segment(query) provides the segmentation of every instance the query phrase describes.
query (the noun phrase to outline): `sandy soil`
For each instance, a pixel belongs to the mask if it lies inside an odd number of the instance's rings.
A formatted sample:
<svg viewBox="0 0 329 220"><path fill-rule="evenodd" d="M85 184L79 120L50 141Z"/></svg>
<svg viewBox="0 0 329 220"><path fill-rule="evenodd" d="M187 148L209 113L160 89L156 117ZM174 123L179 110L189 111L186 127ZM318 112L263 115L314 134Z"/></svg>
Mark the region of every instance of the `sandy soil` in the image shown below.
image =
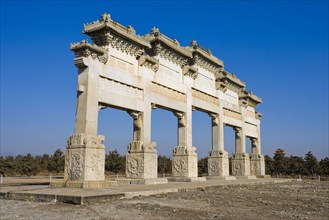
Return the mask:
<svg viewBox="0 0 329 220"><path fill-rule="evenodd" d="M299 182L234 186L223 186L190 192L174 193L145 197L139 197L131 199L126 199L77 206L68 204L27 202L10 200L0 200L1 204L0 209L1 219L125 219L224 219L329 219L329 182L304 181Z"/></svg>

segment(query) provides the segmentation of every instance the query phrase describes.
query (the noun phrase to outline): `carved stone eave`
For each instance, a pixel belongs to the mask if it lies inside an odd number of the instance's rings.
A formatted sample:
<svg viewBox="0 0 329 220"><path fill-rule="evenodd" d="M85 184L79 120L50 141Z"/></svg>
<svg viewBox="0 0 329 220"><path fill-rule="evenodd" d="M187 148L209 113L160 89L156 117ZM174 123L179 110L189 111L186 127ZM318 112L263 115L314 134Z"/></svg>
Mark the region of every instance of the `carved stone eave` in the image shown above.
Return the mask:
<svg viewBox="0 0 329 220"><path fill-rule="evenodd" d="M263 116L262 113L258 112L256 112L255 115L256 119L260 120L262 117Z"/></svg>
<svg viewBox="0 0 329 220"><path fill-rule="evenodd" d="M175 53L180 54L178 55L184 56L188 58L192 58L192 53L185 49L186 48L181 47L179 42L175 39L173 40L160 32L158 28L153 28L151 32L152 33L147 34L143 36L144 39L152 44L157 43L161 43L159 44L164 45L169 49L175 51Z"/></svg>
<svg viewBox="0 0 329 220"><path fill-rule="evenodd" d="M173 40L159 32L159 29L155 28L153 28L151 32L151 33L144 35L143 38L151 44L152 48L151 50L147 50L147 53L152 56L160 55L162 57L182 67L186 65L188 62L188 60L192 58L192 54L184 48L180 46L179 42L175 39L176 40Z"/></svg>
<svg viewBox="0 0 329 220"><path fill-rule="evenodd" d="M206 49L197 44L197 42L195 41L193 41L189 44L191 45L187 47L187 50L191 51L193 54L197 54L201 56L205 59L214 64L219 66L220 67L224 67L223 61L220 59L212 55L211 51L208 49Z"/></svg>
<svg viewBox="0 0 329 220"><path fill-rule="evenodd" d="M238 79L235 75L224 70L219 72L216 75L216 89L219 89L225 92L228 88L229 89L238 93L242 92L245 87L245 83Z"/></svg>
<svg viewBox="0 0 329 220"><path fill-rule="evenodd" d="M90 36L95 39L99 38L104 39L108 38L107 43L107 45L113 36L111 35L116 35L126 40L131 43L143 48L151 48L151 45L147 42L140 36L136 35L136 32L134 28L130 26L126 27L116 22L111 19L109 14L104 13L101 18L100 20L97 20L91 23L85 24L82 32Z"/></svg>
<svg viewBox="0 0 329 220"><path fill-rule="evenodd" d="M78 43L72 43L70 46L70 50L74 52L76 56L75 60L75 64L79 67L80 64L82 60L76 58L85 57L92 57L93 60L97 59L101 62L105 64L107 62L108 58L108 54L106 50L96 45L89 44L87 41L88 40L84 40Z"/></svg>
<svg viewBox="0 0 329 220"><path fill-rule="evenodd" d="M155 72L157 72L159 68L159 61L148 55L143 55L138 58L138 62L139 66L145 66L151 69Z"/></svg>
<svg viewBox="0 0 329 220"><path fill-rule="evenodd" d="M240 102L245 103L249 106L254 107L252 108L256 108L256 106L262 102L262 99L255 95L250 91L249 92L244 90L245 91L243 91L239 94L239 98Z"/></svg>
<svg viewBox="0 0 329 220"><path fill-rule="evenodd" d="M183 66L182 70L183 74L184 75L188 76L195 80L198 76L198 70L196 68L186 65L187 66Z"/></svg>
<svg viewBox="0 0 329 220"><path fill-rule="evenodd" d="M211 72L216 76L218 72L222 71L224 65L222 61L216 57L211 54L210 50L208 50L198 45L196 41L192 41L190 45L191 46L186 47L186 49L192 53L193 58L189 60L191 65L196 64L210 72Z"/></svg>

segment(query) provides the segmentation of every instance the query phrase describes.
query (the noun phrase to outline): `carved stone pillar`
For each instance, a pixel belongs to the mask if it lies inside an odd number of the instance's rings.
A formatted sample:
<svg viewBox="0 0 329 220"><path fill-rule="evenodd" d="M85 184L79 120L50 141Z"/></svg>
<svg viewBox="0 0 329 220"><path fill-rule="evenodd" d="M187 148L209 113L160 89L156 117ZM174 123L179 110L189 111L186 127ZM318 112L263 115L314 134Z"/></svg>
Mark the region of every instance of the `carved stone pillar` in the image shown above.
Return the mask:
<svg viewBox="0 0 329 220"><path fill-rule="evenodd" d="M228 154L224 149L224 128L222 120L221 121L219 117L217 114L209 113L210 118L211 116L212 124L212 149L209 153L208 162L208 175L211 176L224 177L229 176L229 167Z"/></svg>
<svg viewBox="0 0 329 220"><path fill-rule="evenodd" d="M106 147L102 143L105 139L103 135L96 136L83 133L74 133L69 139L67 143L67 147L65 159L64 182L69 181L67 182L74 181L77 186L79 185L83 188L86 183L88 186L88 181L101 181L105 180L105 156L104 152Z"/></svg>
<svg viewBox="0 0 329 220"><path fill-rule="evenodd" d="M172 173L173 177L177 177L194 178L198 177L197 174L197 156L196 151L195 153L196 148L188 144L190 142L189 139L192 139L187 135L192 136L188 132L192 133L187 128L192 124L191 116L187 118L187 114L182 112L173 112L176 117L177 117L178 121L178 146L174 148L173 153L172 169Z"/></svg>
<svg viewBox="0 0 329 220"><path fill-rule="evenodd" d="M157 156L156 143L154 142L144 141L148 139L144 135L151 136L145 132L145 124L150 123L151 117L150 119L150 114L134 111L128 111L128 113L133 119L134 130L133 135L133 140L128 146L128 151L126 157L126 177L129 178L144 179L148 179L157 178ZM148 109L151 110L151 108Z"/></svg>
<svg viewBox="0 0 329 220"><path fill-rule="evenodd" d="M102 64L97 61L95 61L90 57L77 57L74 61L79 70L78 81L78 88L76 118L75 133L68 139L65 158L64 181L53 181L50 186L57 187L71 187L94 188L100 188L112 186L116 184L110 181L105 181L105 147L102 143L105 138L101 135L97 135L99 105L98 100L99 88L99 74L102 70Z"/></svg>
<svg viewBox="0 0 329 220"><path fill-rule="evenodd" d="M250 160L249 156L246 152L245 145L245 136L242 128L234 128L235 132L235 142L236 144L235 149L235 153L233 153L232 162L232 174L235 176L243 177L245 176L249 176L250 174Z"/></svg>
<svg viewBox="0 0 329 220"><path fill-rule="evenodd" d="M259 146L258 143L259 143L258 139L254 138L251 138L252 152L252 153L250 156L250 173L251 175L260 176L265 175L265 165L264 156L260 154L259 150Z"/></svg>

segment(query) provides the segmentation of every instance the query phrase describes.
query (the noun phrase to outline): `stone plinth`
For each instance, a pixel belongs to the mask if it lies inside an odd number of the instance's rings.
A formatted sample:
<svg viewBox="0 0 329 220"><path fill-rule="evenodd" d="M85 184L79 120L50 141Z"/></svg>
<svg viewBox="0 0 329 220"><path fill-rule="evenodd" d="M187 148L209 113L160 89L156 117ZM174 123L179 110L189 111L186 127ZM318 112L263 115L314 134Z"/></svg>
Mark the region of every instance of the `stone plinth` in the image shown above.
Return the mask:
<svg viewBox="0 0 329 220"><path fill-rule="evenodd" d="M60 188L64 187L69 188L109 188L117 186L117 182L115 181L106 180L98 181L89 181L71 180L64 181L62 180L52 180L50 183L50 187L55 188Z"/></svg>
<svg viewBox="0 0 329 220"><path fill-rule="evenodd" d="M184 177L193 178L198 177L197 168L197 155L195 152L196 148L192 147L188 148L184 146L178 146L173 150L172 171L172 176L175 177Z"/></svg>
<svg viewBox="0 0 329 220"><path fill-rule="evenodd" d="M104 140L104 136L101 135L97 136L88 135L81 133L76 133L71 136L68 141L65 159L64 181L72 180L77 181L86 181L105 180L105 166L105 147L102 143Z"/></svg>
<svg viewBox="0 0 329 220"><path fill-rule="evenodd" d="M65 157L64 180L52 181L50 184L51 187L62 187L85 188L103 188L110 187L116 185L116 183L112 181L105 181L105 166L105 147L102 143L104 140L104 136L101 135L97 136L89 135L82 133L74 133L69 139L67 143L67 147Z"/></svg>
<svg viewBox="0 0 329 220"><path fill-rule="evenodd" d="M250 159L250 173L251 175L260 176L264 176L265 174L265 165L264 156L260 154L251 154Z"/></svg>
<svg viewBox="0 0 329 220"><path fill-rule="evenodd" d="M127 179L115 179L115 182L116 180L118 186L125 185L151 185L164 184L168 183L168 182L167 178L163 178L149 179L131 179L125 178Z"/></svg>
<svg viewBox="0 0 329 220"><path fill-rule="evenodd" d="M246 153L233 153L232 162L232 175L239 177L249 176L250 174L250 159L248 154Z"/></svg>
<svg viewBox="0 0 329 220"><path fill-rule="evenodd" d="M132 141L128 146L128 152L126 156L126 176L127 178L138 179L156 179L157 177L157 158L156 143L152 142L148 144L143 144L142 142L138 141Z"/></svg>
<svg viewBox="0 0 329 220"><path fill-rule="evenodd" d="M210 176L225 177L229 176L229 165L228 154L226 151L220 150L212 150L209 155L208 160L208 175Z"/></svg>

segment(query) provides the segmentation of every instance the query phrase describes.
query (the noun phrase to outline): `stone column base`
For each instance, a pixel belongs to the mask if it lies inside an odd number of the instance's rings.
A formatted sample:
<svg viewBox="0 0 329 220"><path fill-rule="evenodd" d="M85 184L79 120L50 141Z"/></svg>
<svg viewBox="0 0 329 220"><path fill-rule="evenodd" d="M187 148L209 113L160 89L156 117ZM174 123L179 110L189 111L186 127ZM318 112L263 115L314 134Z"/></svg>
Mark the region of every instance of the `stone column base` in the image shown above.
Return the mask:
<svg viewBox="0 0 329 220"><path fill-rule="evenodd" d="M142 142L138 141L132 141L128 146L128 152L126 156L126 178L139 179L156 179L157 177L157 157L156 144L157 143L153 142L149 144L143 144Z"/></svg>
<svg viewBox="0 0 329 220"><path fill-rule="evenodd" d="M76 133L71 136L68 141L67 146L65 158L64 178L64 182L78 182L84 185L84 183L98 181L105 181L105 145L101 144L104 140L104 136L101 135L97 136L88 135L83 133Z"/></svg>
<svg viewBox="0 0 329 220"><path fill-rule="evenodd" d="M167 184L168 182L167 178L163 178L149 179L129 179L125 178L127 179L115 179L115 180L119 186L122 185L152 185L163 184Z"/></svg>
<svg viewBox="0 0 329 220"><path fill-rule="evenodd" d="M234 180L238 179L234 176L206 176L206 179L209 180L223 180L228 181Z"/></svg>
<svg viewBox="0 0 329 220"><path fill-rule="evenodd" d="M194 178L198 177L197 166L197 155L195 152L196 148L194 147L190 147L190 148L183 146L178 146L173 150L172 169L172 177L181 177Z"/></svg>
<svg viewBox="0 0 329 220"><path fill-rule="evenodd" d="M200 182L208 180L204 177L167 177L169 183L170 182Z"/></svg>
<svg viewBox="0 0 329 220"><path fill-rule="evenodd" d="M71 188L109 188L117 186L117 182L115 181L106 180L100 181L88 181L70 180L65 181L63 180L52 180L50 183L50 187L55 188L64 188L62 187Z"/></svg>
<svg viewBox="0 0 329 220"><path fill-rule="evenodd" d="M264 156L260 154L251 154L250 159L250 173L251 175L260 176L264 176L265 174L265 165Z"/></svg>
<svg viewBox="0 0 329 220"><path fill-rule="evenodd" d="M229 165L228 154L226 151L218 150L212 150L209 155L208 160L208 175L210 176L225 177L229 176Z"/></svg>
<svg viewBox="0 0 329 220"><path fill-rule="evenodd" d="M233 153L232 160L232 175L239 177L243 177L251 175L250 174L250 159L248 154L246 153Z"/></svg>

